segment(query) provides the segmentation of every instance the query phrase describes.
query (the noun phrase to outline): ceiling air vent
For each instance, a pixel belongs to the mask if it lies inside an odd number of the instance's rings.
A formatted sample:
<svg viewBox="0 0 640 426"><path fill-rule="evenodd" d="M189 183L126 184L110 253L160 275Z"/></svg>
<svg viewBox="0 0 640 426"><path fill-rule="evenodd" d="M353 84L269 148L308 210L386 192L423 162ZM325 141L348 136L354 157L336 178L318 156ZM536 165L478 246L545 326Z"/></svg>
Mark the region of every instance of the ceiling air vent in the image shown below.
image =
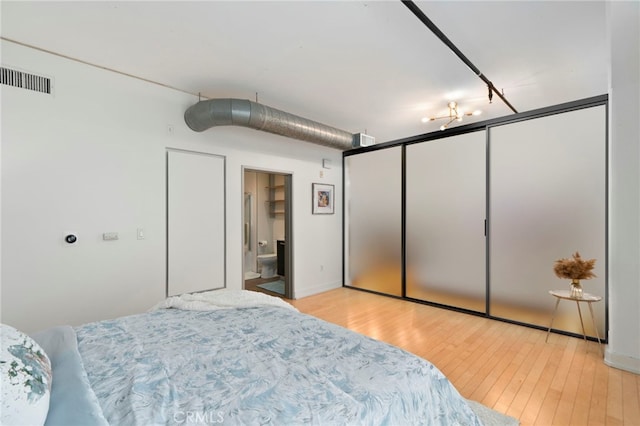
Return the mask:
<svg viewBox="0 0 640 426"><path fill-rule="evenodd" d="M46 77L41 76L3 67L0 67L0 84L21 88L38 92L49 94L51 93L51 79Z"/></svg>

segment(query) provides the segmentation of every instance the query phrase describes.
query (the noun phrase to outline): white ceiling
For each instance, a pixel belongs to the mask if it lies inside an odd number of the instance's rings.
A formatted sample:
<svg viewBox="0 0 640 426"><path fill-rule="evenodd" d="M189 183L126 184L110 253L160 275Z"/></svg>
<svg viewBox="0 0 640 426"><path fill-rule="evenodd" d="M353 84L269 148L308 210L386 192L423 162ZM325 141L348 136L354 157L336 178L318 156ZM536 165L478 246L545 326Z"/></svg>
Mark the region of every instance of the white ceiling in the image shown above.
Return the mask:
<svg viewBox="0 0 640 426"><path fill-rule="evenodd" d="M448 114L447 103L454 99L465 111L484 110L480 117L466 117L464 123L512 114L496 95L489 105L486 85L399 1L258 1L26 2L1 1L1 37L208 97L229 97L256 100L270 106L355 133L364 131L382 142L437 130L444 121L421 123L423 116ZM604 1L497 1L417 1L420 8L497 88L504 90L505 97L520 112L607 93L608 60L606 6Z"/></svg>

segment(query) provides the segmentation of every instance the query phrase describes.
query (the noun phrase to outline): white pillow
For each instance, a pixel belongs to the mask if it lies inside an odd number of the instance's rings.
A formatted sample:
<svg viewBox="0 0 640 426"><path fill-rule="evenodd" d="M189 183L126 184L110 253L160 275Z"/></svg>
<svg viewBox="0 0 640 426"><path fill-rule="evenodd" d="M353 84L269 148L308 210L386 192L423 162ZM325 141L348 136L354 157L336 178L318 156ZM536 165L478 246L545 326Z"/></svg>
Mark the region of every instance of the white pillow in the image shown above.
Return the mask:
<svg viewBox="0 0 640 426"><path fill-rule="evenodd" d="M52 373L50 361L43 349L29 336L8 325L0 324L0 381L2 394L0 416L0 425L43 425L46 419L49 406Z"/></svg>

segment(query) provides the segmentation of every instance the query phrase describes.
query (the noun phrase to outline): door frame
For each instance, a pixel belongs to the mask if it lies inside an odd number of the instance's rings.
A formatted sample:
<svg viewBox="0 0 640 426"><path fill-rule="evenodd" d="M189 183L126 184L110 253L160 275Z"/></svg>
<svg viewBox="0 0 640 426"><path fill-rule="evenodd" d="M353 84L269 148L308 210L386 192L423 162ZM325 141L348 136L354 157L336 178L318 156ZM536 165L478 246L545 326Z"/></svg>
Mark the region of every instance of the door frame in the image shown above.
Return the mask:
<svg viewBox="0 0 640 426"><path fill-rule="evenodd" d="M242 252L241 259L241 268L242 286L243 290L245 281L244 277L245 265L244 252L245 224L244 215L244 202L245 172L251 172L280 175L284 176L285 188L284 187L285 196L284 209L285 207L284 219L285 241L285 269L284 271L285 293L284 297L288 299L294 299L293 249L294 242L293 227L293 173L294 172L241 165L241 186L240 193L242 218L240 224L241 228L240 235Z"/></svg>

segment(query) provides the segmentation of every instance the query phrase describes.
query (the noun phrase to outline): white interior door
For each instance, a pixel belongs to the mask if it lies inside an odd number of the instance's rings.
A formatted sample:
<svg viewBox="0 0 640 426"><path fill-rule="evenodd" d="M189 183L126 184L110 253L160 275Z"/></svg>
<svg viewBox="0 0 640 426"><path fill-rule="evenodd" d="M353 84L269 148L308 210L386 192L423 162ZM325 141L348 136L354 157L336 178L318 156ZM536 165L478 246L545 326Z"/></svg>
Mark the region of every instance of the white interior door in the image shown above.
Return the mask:
<svg viewBox="0 0 640 426"><path fill-rule="evenodd" d="M167 292L168 296L221 288L225 287L225 158L220 156L191 152L168 150L167 155L167 252L168 259L167 276Z"/></svg>

